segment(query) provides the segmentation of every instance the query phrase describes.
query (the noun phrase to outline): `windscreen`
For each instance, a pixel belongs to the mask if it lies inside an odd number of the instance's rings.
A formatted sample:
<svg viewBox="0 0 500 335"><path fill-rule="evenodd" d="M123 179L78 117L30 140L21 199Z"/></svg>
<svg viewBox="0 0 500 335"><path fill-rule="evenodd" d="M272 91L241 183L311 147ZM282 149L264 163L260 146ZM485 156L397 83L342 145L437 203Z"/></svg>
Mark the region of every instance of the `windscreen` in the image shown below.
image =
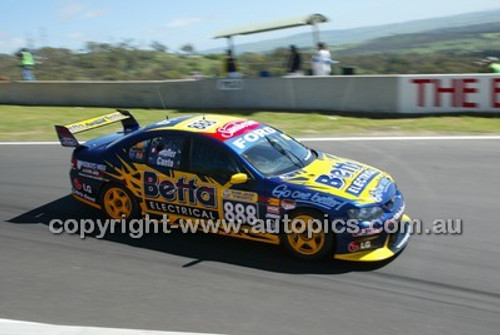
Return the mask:
<svg viewBox="0 0 500 335"><path fill-rule="evenodd" d="M261 137L242 153L242 157L263 174L267 176L272 176L290 172L304 167L313 161L315 158L314 152L292 138L276 130Z"/></svg>

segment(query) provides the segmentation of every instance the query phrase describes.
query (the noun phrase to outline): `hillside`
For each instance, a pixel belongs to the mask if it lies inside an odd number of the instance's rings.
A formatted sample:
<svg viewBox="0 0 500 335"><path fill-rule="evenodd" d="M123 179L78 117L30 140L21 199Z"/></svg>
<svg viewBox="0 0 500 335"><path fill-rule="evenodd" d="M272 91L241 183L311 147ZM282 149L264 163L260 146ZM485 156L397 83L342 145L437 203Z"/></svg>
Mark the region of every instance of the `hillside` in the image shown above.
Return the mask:
<svg viewBox="0 0 500 335"><path fill-rule="evenodd" d="M373 39L399 34L407 34L424 32L431 30L460 27L490 23L496 23L500 22L500 7L498 10L470 13L458 15L397 23L378 26L373 26L341 30L333 30L321 31L321 39L331 46L335 46L353 44L358 44ZM311 38L311 34L308 30L307 32L288 36L283 38L264 40L254 43L244 43L246 37L242 36L235 37L236 49L238 53L268 51L293 44L297 45L302 48L306 47L311 47L312 43ZM204 50L203 53L223 52L223 48ZM262 33L260 36L265 39L266 34Z"/></svg>
<svg viewBox="0 0 500 335"><path fill-rule="evenodd" d="M423 32L393 35L372 39L364 42L341 45L332 48L334 58L341 62L334 67L334 74L340 74L343 67L354 67L357 74L453 73L469 73L486 71L476 63L485 56L500 56L500 21L455 27L440 28ZM203 76L214 77L222 75L223 53L195 55L169 53L158 50L141 50L125 44L112 45L104 43L88 42L84 52L76 52L72 50L46 47L33 51L37 61L35 73L39 80L154 80L188 78L195 72L200 72ZM289 52L287 48L282 46L269 52L240 54L237 58L239 69L245 76L256 77L263 71L267 71L273 76L285 75L285 65ZM20 79L18 60L12 55L0 55L0 76L15 80ZM304 70L309 72L312 47L301 49Z"/></svg>
<svg viewBox="0 0 500 335"><path fill-rule="evenodd" d="M355 45L345 46L338 47L338 54L343 55L361 55L377 53L399 53L404 54L415 53L419 54L440 53L455 53L462 54L466 53L497 54L500 52L500 22L496 22L462 27L440 29L432 30L420 33L406 34L401 34L379 38Z"/></svg>

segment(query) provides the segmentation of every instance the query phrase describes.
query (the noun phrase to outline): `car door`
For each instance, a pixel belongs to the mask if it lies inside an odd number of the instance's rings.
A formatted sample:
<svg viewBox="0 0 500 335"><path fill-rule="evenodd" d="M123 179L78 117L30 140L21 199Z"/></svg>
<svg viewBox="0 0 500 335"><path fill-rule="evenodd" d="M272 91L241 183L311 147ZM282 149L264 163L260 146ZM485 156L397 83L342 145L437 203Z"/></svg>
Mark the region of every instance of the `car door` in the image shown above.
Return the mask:
<svg viewBox="0 0 500 335"><path fill-rule="evenodd" d="M218 219L216 196L216 189L209 184L200 180L195 174L188 172L187 167L188 144L187 137L181 132L152 137L149 141L147 153L143 170L143 207L145 212L158 215L167 215L170 223L174 223L180 218Z"/></svg>
<svg viewBox="0 0 500 335"><path fill-rule="evenodd" d="M234 153L227 148L224 144L218 141L202 135L194 134L191 139L189 161L189 170L195 174L200 180L209 182L216 189L218 217L228 222L238 222L244 225L254 226L260 217L259 195L255 187L256 183L250 174L237 160ZM247 182L239 184L233 184L230 177L239 173L245 173L249 178Z"/></svg>

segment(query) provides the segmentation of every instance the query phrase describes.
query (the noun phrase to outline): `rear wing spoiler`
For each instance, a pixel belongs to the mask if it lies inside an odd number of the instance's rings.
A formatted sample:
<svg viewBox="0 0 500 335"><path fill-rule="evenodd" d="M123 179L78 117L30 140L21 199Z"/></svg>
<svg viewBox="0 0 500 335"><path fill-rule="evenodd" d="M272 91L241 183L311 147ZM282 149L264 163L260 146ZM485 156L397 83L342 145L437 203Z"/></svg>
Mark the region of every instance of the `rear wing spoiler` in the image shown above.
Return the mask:
<svg viewBox="0 0 500 335"><path fill-rule="evenodd" d="M118 109L116 112L69 124L65 125L56 125L55 128L60 142L63 147L78 147L81 145L73 134L84 132L93 129L112 124L121 121L125 132L126 133L139 129L139 125L137 121L129 111Z"/></svg>

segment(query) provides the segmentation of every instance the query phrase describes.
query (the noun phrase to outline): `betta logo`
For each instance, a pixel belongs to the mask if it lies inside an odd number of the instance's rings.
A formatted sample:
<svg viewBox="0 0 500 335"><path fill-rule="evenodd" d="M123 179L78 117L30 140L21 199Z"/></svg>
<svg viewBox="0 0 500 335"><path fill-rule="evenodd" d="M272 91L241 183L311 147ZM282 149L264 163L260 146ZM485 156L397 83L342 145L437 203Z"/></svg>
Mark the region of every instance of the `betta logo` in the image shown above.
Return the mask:
<svg viewBox="0 0 500 335"><path fill-rule="evenodd" d="M327 174L323 174L316 178L315 182L330 186L339 189L343 188L345 186L346 180L350 178L363 167L355 163L349 162L343 162L337 164L333 166L331 171Z"/></svg>
<svg viewBox="0 0 500 335"><path fill-rule="evenodd" d="M158 176L152 172L144 172L144 190L146 198L157 198L160 196L169 202L173 202L177 201L181 203L187 203L191 205L197 205L198 203L206 207L214 208L217 206L216 197L216 189L208 186L197 187L197 180L194 178L188 181L183 177L175 181L167 179L160 181L158 180Z"/></svg>
<svg viewBox="0 0 500 335"><path fill-rule="evenodd" d="M217 129L217 132L224 138L231 138L237 133L245 129L246 128L253 126L258 125L258 122L249 120L249 121L242 120L240 121L232 121Z"/></svg>

